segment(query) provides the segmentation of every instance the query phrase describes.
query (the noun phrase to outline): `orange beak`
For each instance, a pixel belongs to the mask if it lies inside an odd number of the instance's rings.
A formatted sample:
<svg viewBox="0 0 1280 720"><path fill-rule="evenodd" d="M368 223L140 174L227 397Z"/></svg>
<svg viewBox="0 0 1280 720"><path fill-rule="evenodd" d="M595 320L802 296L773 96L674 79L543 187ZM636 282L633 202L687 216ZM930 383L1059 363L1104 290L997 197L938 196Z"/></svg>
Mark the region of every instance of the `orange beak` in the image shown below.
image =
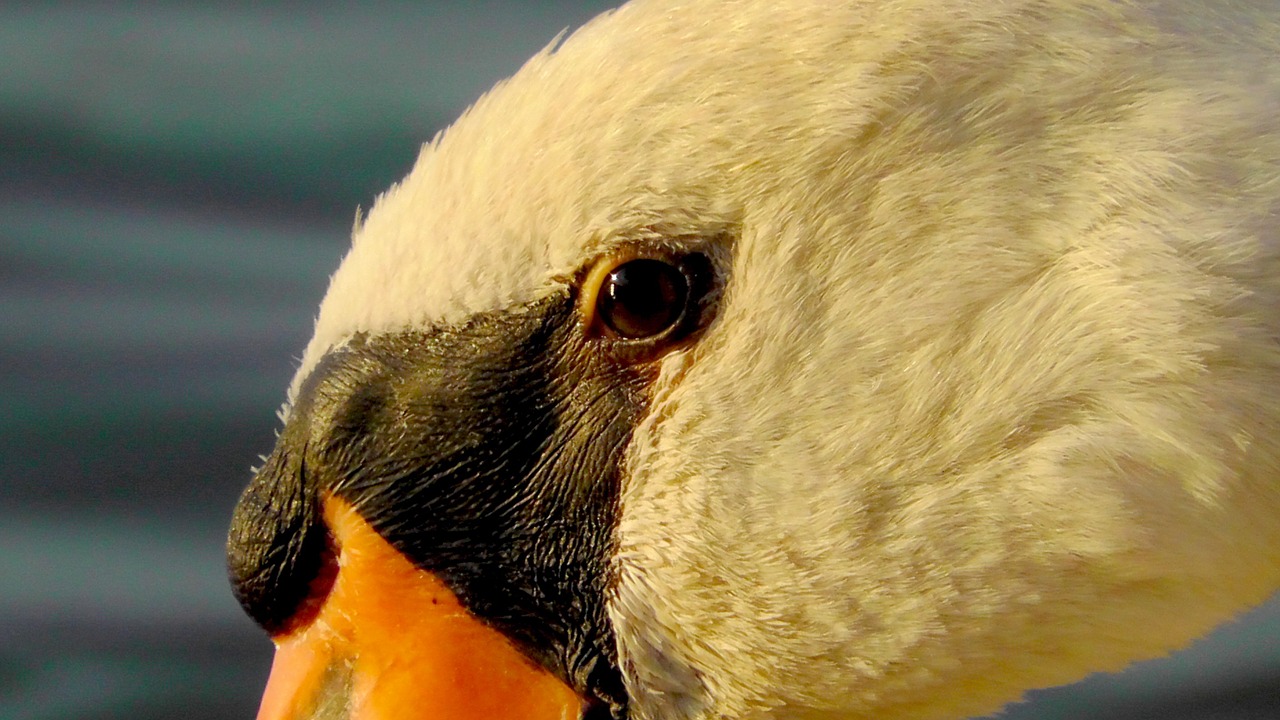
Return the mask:
<svg viewBox="0 0 1280 720"><path fill-rule="evenodd" d="M323 514L335 544L336 571L326 596L317 599L296 626L275 638L276 654L257 720L503 720L573 720L581 716L584 703L567 685L529 660L501 634L472 617L439 579L411 564L382 538L346 503L330 497L323 502Z"/></svg>

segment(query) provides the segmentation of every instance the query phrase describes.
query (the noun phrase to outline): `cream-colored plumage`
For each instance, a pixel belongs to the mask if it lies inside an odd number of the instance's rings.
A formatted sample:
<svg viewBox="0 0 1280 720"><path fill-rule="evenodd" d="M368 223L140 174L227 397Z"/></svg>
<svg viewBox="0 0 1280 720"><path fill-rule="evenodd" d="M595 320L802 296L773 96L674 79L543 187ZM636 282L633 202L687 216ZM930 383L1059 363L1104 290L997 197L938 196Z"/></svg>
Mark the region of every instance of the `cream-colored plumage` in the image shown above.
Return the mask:
<svg viewBox="0 0 1280 720"><path fill-rule="evenodd" d="M630 442L610 608L634 718L958 718L990 711L1033 687L1057 684L1179 647L1280 587L1280 131L1280 13L1271 1L1198 3L1043 0L916 0L684 2L640 0L598 20L535 58L424 150L411 174L372 207L326 297L294 390L322 354L353 334L453 322L547 294L612 245L637 241L704 248L716 258L726 283L717 318L698 343L663 359L649 414Z"/></svg>

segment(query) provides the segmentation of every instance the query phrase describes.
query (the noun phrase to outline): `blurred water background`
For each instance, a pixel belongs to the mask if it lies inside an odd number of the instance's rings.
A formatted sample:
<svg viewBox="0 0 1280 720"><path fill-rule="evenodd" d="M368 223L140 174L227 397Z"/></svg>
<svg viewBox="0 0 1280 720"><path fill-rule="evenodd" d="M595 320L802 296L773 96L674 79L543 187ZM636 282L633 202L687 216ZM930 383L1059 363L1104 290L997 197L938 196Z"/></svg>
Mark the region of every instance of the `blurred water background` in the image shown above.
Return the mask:
<svg viewBox="0 0 1280 720"><path fill-rule="evenodd" d="M603 1L461 1L353 6L341 3L0 4L0 519L0 720L251 718L270 663L270 642L240 614L224 580L222 542L230 510L258 455L270 450L278 407L326 284L345 248L354 213L408 170L420 146L481 93L566 27L575 27L608 5ZM1181 655L1064 689L1041 692L1005 715L1016 720L1068 718L1198 720L1280 719L1280 603L1274 602Z"/></svg>

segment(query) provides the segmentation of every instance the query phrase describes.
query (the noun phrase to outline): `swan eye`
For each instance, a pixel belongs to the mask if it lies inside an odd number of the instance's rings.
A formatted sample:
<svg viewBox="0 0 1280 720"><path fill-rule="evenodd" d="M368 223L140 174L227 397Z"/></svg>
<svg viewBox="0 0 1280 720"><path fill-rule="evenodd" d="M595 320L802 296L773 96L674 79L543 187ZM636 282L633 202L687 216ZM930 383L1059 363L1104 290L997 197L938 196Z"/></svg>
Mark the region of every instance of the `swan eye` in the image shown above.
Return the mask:
<svg viewBox="0 0 1280 720"><path fill-rule="evenodd" d="M690 296L689 280L678 267L662 260L650 258L640 258L621 264L608 273L597 295L596 314L602 324L619 337L632 340L653 337L663 333L677 324L685 314Z"/></svg>
<svg viewBox="0 0 1280 720"><path fill-rule="evenodd" d="M699 252L679 253L660 249L624 248L617 253L603 257L580 276L579 307L587 337L600 341L600 346L616 359L629 364L649 362L695 338L711 321L719 293L710 256Z"/></svg>

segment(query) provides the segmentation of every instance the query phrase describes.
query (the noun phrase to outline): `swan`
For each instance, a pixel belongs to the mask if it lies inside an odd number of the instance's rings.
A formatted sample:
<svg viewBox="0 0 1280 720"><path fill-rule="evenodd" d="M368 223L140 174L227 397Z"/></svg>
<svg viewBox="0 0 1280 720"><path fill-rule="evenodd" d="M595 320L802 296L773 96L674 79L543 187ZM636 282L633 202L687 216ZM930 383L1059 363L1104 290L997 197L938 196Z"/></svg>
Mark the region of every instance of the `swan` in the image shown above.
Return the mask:
<svg viewBox="0 0 1280 720"><path fill-rule="evenodd" d="M410 174L357 219L350 250L333 276L284 408L277 442L237 504L227 545L231 582L244 609L273 636L278 649L259 718L308 718L955 719L991 712L1026 692L1171 652L1280 588L1280 132L1280 13L1270 0L1115 2L1108 0L740 0L635 0L545 49L424 147Z"/></svg>

